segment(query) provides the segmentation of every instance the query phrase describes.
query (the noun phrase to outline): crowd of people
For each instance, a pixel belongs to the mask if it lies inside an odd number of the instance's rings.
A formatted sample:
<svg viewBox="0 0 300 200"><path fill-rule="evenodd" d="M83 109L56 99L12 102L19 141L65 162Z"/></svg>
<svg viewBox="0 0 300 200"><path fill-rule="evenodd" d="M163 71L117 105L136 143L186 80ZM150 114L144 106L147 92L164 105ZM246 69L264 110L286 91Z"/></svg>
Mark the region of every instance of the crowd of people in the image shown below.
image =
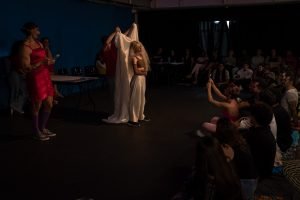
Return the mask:
<svg viewBox="0 0 300 200"><path fill-rule="evenodd" d="M291 50L286 50L285 55L283 56L279 56L277 51L275 48L271 49L269 54L264 55L262 49L257 49L254 55L249 55L246 50L242 50L237 56L234 50L229 50L227 56L221 56L216 49L211 52L208 52L204 50L196 50L192 53L191 47L177 52L173 49L167 51L160 47L153 53L151 57L152 64L170 62L183 62L182 68L179 72L179 77L178 81L182 81L189 82L193 85L204 85L207 81L207 75L211 74L213 81L219 85L225 84L232 80L239 82L245 89L249 89L249 84L252 77L260 76L262 74L270 79L275 80L275 74L277 77L281 70L288 68L296 74L300 74L299 68L300 60Z"/></svg>
<svg viewBox="0 0 300 200"><path fill-rule="evenodd" d="M227 199L263 199L263 195L286 199L296 199L300 196L294 197L296 191L294 187L286 183L292 190L280 191L271 191L270 181L275 175L284 178L283 171L283 160L293 159L293 145L298 145L298 137L293 134L298 134L299 126L298 91L295 85L297 80L295 75L296 67L277 63L270 68L264 69L269 63L261 64L262 58L254 58L251 66L257 65L250 70L250 64L244 63L242 68L235 73L237 77L227 78L225 83L220 83L215 78L215 74L209 77L206 85L208 102L221 109L221 113L209 121L201 124L201 128L194 133L200 140L197 150L196 164L193 174L186 183L182 192L175 196L174 199ZM224 70L224 64L218 62L216 70ZM241 82L242 75L246 79ZM228 172L227 166L233 171ZM219 161L220 153L223 158ZM259 50L257 55L261 55Z"/></svg>

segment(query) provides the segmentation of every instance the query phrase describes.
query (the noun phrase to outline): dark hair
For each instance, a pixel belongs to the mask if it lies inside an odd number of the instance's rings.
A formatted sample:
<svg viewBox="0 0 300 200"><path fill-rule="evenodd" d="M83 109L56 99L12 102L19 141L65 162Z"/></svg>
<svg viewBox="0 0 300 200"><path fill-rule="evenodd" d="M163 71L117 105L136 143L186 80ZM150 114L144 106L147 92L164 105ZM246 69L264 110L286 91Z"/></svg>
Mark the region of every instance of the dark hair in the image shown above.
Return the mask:
<svg viewBox="0 0 300 200"><path fill-rule="evenodd" d="M225 199L240 199L237 197L241 194L240 192L241 190L239 180L237 176L233 170L231 166L227 161L224 154L220 144L215 138L211 137L204 137L198 142L197 147L196 172L196 178L199 178L199 183L203 186L199 188L206 188L209 183L213 182L215 187L215 191L216 195ZM204 195L204 199L208 198L204 191L199 191L201 197Z"/></svg>
<svg viewBox="0 0 300 200"><path fill-rule="evenodd" d="M224 88L224 94L227 98L231 99L235 99L237 98L239 94L235 92L234 88L236 87L234 86L238 86L232 82L228 83Z"/></svg>
<svg viewBox="0 0 300 200"><path fill-rule="evenodd" d="M293 72L289 70L285 72L285 76L290 78L291 79L289 80L294 82L295 81L295 77L294 72Z"/></svg>
<svg viewBox="0 0 300 200"><path fill-rule="evenodd" d="M35 23L31 22L29 22L25 23L22 27L21 30L26 36L30 35L30 31L33 29L37 28L38 27Z"/></svg>
<svg viewBox="0 0 300 200"><path fill-rule="evenodd" d="M258 83L258 87L262 90L265 90L263 89L267 88L268 84L266 80L262 78L257 78L253 80L253 83Z"/></svg>
<svg viewBox="0 0 300 200"><path fill-rule="evenodd" d="M276 104L277 103L277 99L275 94L271 91L268 89L266 89L262 91L259 95L259 100L265 103L270 106L272 106Z"/></svg>
<svg viewBox="0 0 300 200"><path fill-rule="evenodd" d="M265 103L259 102L254 104L251 107L251 114L259 125L264 127L269 126L269 125L271 122L273 117L273 113L271 107Z"/></svg>

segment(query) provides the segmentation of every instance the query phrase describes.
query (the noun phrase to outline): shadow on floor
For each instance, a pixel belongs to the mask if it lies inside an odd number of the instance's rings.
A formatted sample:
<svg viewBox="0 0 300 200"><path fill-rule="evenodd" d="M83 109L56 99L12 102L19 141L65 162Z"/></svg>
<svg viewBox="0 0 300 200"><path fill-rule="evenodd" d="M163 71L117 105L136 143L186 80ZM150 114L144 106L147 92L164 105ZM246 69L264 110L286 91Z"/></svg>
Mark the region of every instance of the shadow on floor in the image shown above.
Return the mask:
<svg viewBox="0 0 300 200"><path fill-rule="evenodd" d="M51 118L63 119L64 121L77 123L93 125L98 125L102 123L101 119L106 118L107 118L109 114L105 112L101 111L94 112L94 111L81 110L69 108L60 107L53 110Z"/></svg>

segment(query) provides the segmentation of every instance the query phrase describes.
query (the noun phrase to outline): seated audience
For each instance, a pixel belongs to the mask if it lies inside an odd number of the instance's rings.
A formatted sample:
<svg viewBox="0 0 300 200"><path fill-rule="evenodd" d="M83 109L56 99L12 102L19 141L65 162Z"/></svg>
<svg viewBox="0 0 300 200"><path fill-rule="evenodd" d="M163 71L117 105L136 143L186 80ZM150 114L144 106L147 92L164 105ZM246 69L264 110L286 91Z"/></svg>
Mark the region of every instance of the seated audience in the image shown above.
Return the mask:
<svg viewBox="0 0 300 200"><path fill-rule="evenodd" d="M193 84L195 84L195 86L198 82L198 78L200 70L201 71L205 68L208 63L209 60L205 51L202 51L200 55L196 58L194 66L190 74L186 76L188 77L186 78L193 78Z"/></svg>
<svg viewBox="0 0 300 200"><path fill-rule="evenodd" d="M248 90L249 86L250 83L253 75L253 73L252 68L251 70L249 64L245 63L244 62L243 66L244 67L237 72L237 76L236 78L243 88L243 89Z"/></svg>
<svg viewBox="0 0 300 200"><path fill-rule="evenodd" d="M242 136L238 131L236 127L231 121L226 118L220 118L217 123L216 133L216 137L222 146L227 145L233 148L234 156L231 162L241 182L242 191L245 199L254 199L254 192L256 188L256 183L257 173L254 165L252 156L248 145L245 140Z"/></svg>
<svg viewBox="0 0 300 200"><path fill-rule="evenodd" d="M179 200L202 199L220 199L241 200L243 199L239 180L235 172L228 161L229 160L233 159L233 153L232 148L222 147L216 139L212 137L204 137L199 140L197 145L196 160L195 168L193 174L185 184L182 192L178 193L172 200ZM226 151L227 156L223 155Z"/></svg>
<svg viewBox="0 0 300 200"><path fill-rule="evenodd" d="M212 79L209 79L208 84L207 82L208 102L209 102L217 107L218 107L223 109L222 113L224 117L228 118L230 121L235 122L239 117L239 110L238 103L236 99L236 98L239 93L239 88L235 84L231 83L226 86L225 85L224 94L222 94L220 90L217 87ZM213 117L210 122L206 122L202 124L202 127L206 130L212 133L216 133L216 124L219 118L220 117ZM212 95L212 89L216 94L216 95L222 99L221 101L215 100Z"/></svg>
<svg viewBox="0 0 300 200"><path fill-rule="evenodd" d="M229 72L225 67L223 63L219 63L217 69L213 70L211 79L212 78L215 84L217 84L218 87L225 85L223 84L228 84L230 80L230 77Z"/></svg>
<svg viewBox="0 0 300 200"><path fill-rule="evenodd" d="M291 135L292 133L290 121L290 118L287 112L276 100L276 96L269 90L265 90L263 93L262 91L260 95L260 100L265 103L271 106L274 114L277 126L277 128L276 141L279 147L282 152L286 152L291 146L292 142L292 137Z"/></svg>
<svg viewBox="0 0 300 200"><path fill-rule="evenodd" d="M271 176L272 174L276 151L276 142L269 125L272 121L273 115L272 109L267 105L262 103L256 103L251 106L251 118L253 126L249 130L244 136L250 148L253 157L254 163L260 179L266 178Z"/></svg>
<svg viewBox="0 0 300 200"><path fill-rule="evenodd" d="M255 70L256 70L258 66L264 64L265 60L264 56L262 56L262 51L261 49L257 49L256 51L256 55L251 58L251 67Z"/></svg>
<svg viewBox="0 0 300 200"><path fill-rule="evenodd" d="M281 100L281 105L288 113L293 122L293 126L298 127L298 117L297 113L298 97L298 92L296 88L294 86L294 76L292 72L287 72L286 71L284 80L283 80L285 88L285 92Z"/></svg>

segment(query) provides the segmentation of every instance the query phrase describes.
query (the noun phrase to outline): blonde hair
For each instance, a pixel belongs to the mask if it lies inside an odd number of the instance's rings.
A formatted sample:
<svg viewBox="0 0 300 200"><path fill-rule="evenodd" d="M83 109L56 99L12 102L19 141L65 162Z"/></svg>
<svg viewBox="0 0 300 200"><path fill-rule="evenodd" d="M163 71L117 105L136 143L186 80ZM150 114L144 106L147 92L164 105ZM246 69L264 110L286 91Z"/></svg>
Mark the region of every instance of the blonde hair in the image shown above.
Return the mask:
<svg viewBox="0 0 300 200"><path fill-rule="evenodd" d="M138 41L132 41L130 46L131 52L130 54L133 55L137 52L140 52L143 60L145 64L145 69L146 71L150 71L150 62L148 54L144 47L142 43Z"/></svg>

